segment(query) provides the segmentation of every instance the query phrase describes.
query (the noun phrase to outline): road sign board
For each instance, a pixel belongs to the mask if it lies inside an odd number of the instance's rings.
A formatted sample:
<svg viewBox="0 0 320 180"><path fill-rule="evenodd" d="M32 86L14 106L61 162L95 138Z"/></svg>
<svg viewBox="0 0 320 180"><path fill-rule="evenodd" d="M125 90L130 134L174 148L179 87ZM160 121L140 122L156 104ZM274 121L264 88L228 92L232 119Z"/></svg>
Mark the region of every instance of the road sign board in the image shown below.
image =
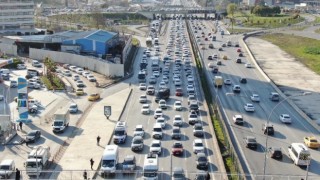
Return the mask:
<svg viewBox="0 0 320 180"><path fill-rule="evenodd" d="M110 116L111 114L111 106L104 106L104 115L106 116Z"/></svg>

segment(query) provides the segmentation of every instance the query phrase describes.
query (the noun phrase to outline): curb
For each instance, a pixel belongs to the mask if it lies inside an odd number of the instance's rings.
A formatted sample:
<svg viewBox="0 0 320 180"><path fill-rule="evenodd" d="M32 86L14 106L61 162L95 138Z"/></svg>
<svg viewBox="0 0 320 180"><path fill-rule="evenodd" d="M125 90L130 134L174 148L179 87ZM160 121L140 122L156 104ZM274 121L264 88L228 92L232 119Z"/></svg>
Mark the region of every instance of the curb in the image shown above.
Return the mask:
<svg viewBox="0 0 320 180"><path fill-rule="evenodd" d="M319 132L320 132L320 126L314 121L305 114L289 97L290 96L286 96L278 87L269 77L260 67L256 61L256 60L250 49L247 45L245 41L248 37L263 33L265 32L263 31L257 31L259 32L250 33L243 37L240 42L245 48L248 53L250 58L258 70L277 92L278 93L283 97L281 98L288 98L286 101L290 104L291 107L295 110L312 126Z"/></svg>
<svg viewBox="0 0 320 180"><path fill-rule="evenodd" d="M127 104L131 96L133 90L134 89L130 88L130 91L128 95L124 105L120 114L120 115L118 119L118 121L120 120L123 114L125 109L126 109ZM98 165L98 169L99 168L94 174L91 179L96 179L97 175L98 176L101 165L101 159ZM107 144L109 145L111 142L113 138L113 136L111 136L110 139L109 139Z"/></svg>

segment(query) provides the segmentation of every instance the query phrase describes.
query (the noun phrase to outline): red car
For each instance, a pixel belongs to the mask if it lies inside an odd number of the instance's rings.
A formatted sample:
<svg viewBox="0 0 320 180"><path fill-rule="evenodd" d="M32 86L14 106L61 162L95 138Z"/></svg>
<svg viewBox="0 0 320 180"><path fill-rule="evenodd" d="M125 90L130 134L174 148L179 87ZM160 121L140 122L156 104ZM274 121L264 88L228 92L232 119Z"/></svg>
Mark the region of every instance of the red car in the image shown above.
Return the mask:
<svg viewBox="0 0 320 180"><path fill-rule="evenodd" d="M172 147L172 154L175 155L182 155L183 153L183 146L181 142L176 141L176 143L175 141Z"/></svg>
<svg viewBox="0 0 320 180"><path fill-rule="evenodd" d="M241 50L242 49L237 49L237 53L238 51L240 54Z"/></svg>
<svg viewBox="0 0 320 180"><path fill-rule="evenodd" d="M175 95L176 93L176 96L183 96L183 92L182 88L177 88L176 91Z"/></svg>

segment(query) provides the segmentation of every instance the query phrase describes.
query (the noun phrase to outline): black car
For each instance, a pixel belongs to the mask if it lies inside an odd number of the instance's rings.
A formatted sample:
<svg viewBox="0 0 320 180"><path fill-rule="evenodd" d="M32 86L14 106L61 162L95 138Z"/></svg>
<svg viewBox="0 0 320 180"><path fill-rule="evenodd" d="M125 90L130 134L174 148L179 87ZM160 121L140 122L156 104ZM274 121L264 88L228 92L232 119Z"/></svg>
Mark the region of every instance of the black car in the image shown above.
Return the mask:
<svg viewBox="0 0 320 180"><path fill-rule="evenodd" d="M247 83L247 79L245 78L241 78L240 77L239 82L245 84Z"/></svg>
<svg viewBox="0 0 320 180"><path fill-rule="evenodd" d="M170 96L170 89L168 88L163 88L159 90L156 95L155 102L159 102L160 99L164 99L165 100L169 98Z"/></svg>
<svg viewBox="0 0 320 180"><path fill-rule="evenodd" d="M26 135L25 141L29 143L29 142L33 142L33 144L36 140L40 139L41 135L41 131L39 130L33 130L29 132L28 131L27 137Z"/></svg>
<svg viewBox="0 0 320 180"><path fill-rule="evenodd" d="M282 159L283 155L282 154L281 148L275 147L270 147L269 149L268 147L268 152L271 158L278 159Z"/></svg>
<svg viewBox="0 0 320 180"><path fill-rule="evenodd" d="M274 135L274 129L273 125L267 124L263 124L262 128L262 132L263 131L265 135Z"/></svg>
<svg viewBox="0 0 320 180"><path fill-rule="evenodd" d="M236 63L242 63L241 59L239 58L237 58L236 61Z"/></svg>
<svg viewBox="0 0 320 180"><path fill-rule="evenodd" d="M198 170L199 169L207 169L208 167L208 161L207 156L203 153L197 153L196 162Z"/></svg>

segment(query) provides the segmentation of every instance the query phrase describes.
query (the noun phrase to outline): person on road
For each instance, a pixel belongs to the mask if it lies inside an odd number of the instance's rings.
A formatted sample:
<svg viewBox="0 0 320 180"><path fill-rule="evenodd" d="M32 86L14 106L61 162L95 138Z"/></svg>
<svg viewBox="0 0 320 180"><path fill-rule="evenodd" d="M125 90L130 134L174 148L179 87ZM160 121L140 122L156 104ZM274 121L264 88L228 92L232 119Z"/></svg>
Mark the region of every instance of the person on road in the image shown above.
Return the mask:
<svg viewBox="0 0 320 180"><path fill-rule="evenodd" d="M99 135L97 138L97 144L99 147L100 139L101 139Z"/></svg>
<svg viewBox="0 0 320 180"><path fill-rule="evenodd" d="M22 130L23 123L21 122L19 122L19 125L21 132Z"/></svg>
<svg viewBox="0 0 320 180"><path fill-rule="evenodd" d="M84 170L83 175L84 180L87 180L87 174L86 170Z"/></svg>
<svg viewBox="0 0 320 180"><path fill-rule="evenodd" d="M93 170L94 161L91 157L90 161L91 169Z"/></svg>
<svg viewBox="0 0 320 180"><path fill-rule="evenodd" d="M15 180L20 180L20 171L17 167L16 170Z"/></svg>

